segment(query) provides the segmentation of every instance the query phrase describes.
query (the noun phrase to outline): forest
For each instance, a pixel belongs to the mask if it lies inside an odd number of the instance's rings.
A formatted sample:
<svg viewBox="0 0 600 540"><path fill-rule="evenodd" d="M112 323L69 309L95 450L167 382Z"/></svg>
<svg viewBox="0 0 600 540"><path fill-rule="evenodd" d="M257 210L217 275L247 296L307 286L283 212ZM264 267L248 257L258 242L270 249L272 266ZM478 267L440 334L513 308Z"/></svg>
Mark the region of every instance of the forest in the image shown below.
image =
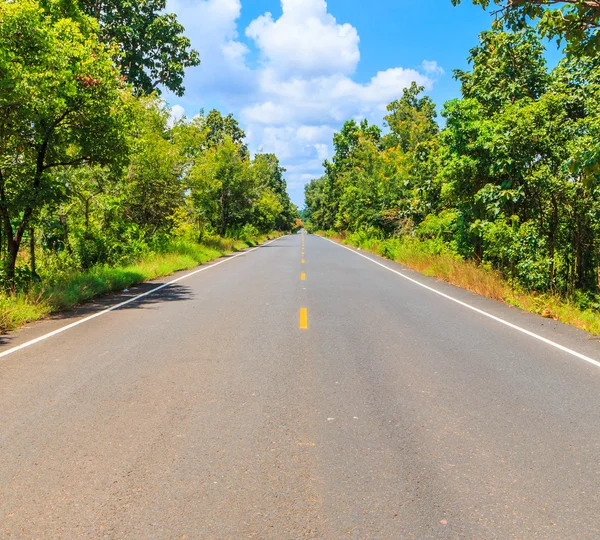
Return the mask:
<svg viewBox="0 0 600 540"><path fill-rule="evenodd" d="M215 110L175 122L160 92L165 89L182 96L184 70L201 62L174 15L165 13L166 0L20 0L0 4L0 289L0 330L6 330L51 310L63 308L100 293L125 287L139 281L204 262L221 254L253 244L276 231L288 231L295 227L298 213L287 195L283 169L274 154L251 155L245 142L245 134L234 117Z"/></svg>
<svg viewBox="0 0 600 540"><path fill-rule="evenodd" d="M478 45L469 52L469 70L453 72L461 87L461 96L442 105L440 120L436 106L416 82L387 107L383 130L370 122L349 120L334 137L335 156L325 163L325 175L306 186L306 221L311 230L330 231L360 246L379 242L381 254L394 258L403 250L412 250L431 257L441 256L493 271L514 289L535 294L551 294L575 303L581 309L600 310L600 107L600 65L598 28L600 2L557 3L550 1L516 2L473 0L496 15L491 29L480 33ZM563 58L550 70L544 51L556 41L564 47Z"/></svg>

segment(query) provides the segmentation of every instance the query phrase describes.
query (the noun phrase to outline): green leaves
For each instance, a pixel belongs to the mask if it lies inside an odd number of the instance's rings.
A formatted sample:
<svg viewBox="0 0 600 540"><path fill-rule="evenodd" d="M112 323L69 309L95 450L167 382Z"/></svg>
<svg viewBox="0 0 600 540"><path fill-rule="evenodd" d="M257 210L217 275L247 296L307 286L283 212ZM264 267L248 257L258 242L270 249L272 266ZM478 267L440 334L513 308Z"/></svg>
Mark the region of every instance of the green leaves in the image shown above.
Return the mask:
<svg viewBox="0 0 600 540"><path fill-rule="evenodd" d="M307 214L311 228L347 230L353 232L369 231L369 236L410 236L442 243L460 256L496 267L515 283L536 291L558 291L571 294L577 288L597 291L600 260L600 74L597 59L582 56L565 58L553 72L547 71L539 36L530 28L505 33L500 25L480 35L480 44L471 51L472 70L455 72L462 85L463 98L448 101L442 109L446 127L440 132L435 122L435 107L415 83L389 105L385 120L390 132L377 138L353 120L334 136L335 155L332 163L326 163L326 176L310 183L306 189ZM514 2L511 7L526 4Z"/></svg>
<svg viewBox="0 0 600 540"><path fill-rule="evenodd" d="M528 27L531 21L537 21L537 28L541 35L550 39L556 39L558 43L566 42L566 49L568 53L577 56L585 56L594 57L600 50L600 37L598 33L600 26L600 3L596 0L578 0L570 2L559 2L555 0L529 0L525 1L503 0L472 0L473 4L480 5L485 9L489 9L495 16L499 24L514 32ZM451 0L454 5L460 4L461 0Z"/></svg>
<svg viewBox="0 0 600 540"><path fill-rule="evenodd" d="M30 222L44 205L59 201L65 192L64 177L55 173L58 169L95 163L119 168L126 158L125 132L128 121L122 97L123 88L114 65L113 53L96 39L93 22L69 5L69 12L74 18L61 18L59 4L45 4L53 8L47 13L36 0L23 0L15 3L4 3L0 7L0 111L3 121L0 127L0 212L9 243L9 276L13 274L17 253L25 230Z"/></svg>
<svg viewBox="0 0 600 540"><path fill-rule="evenodd" d="M173 14L165 13L166 0L80 0L81 10L100 21L100 37L106 44L115 44L119 51L116 59L121 71L127 82L133 86L137 94L149 94L164 87L181 97L184 92L183 81L185 68L199 66L200 61L198 53L192 49L189 39L183 35L184 29Z"/></svg>
<svg viewBox="0 0 600 540"><path fill-rule="evenodd" d="M525 98L536 99L545 91L549 80L544 57L544 49L538 37L530 27L515 33L507 33L496 30L482 32L479 37L480 44L470 51L469 61L473 64L472 72L455 71L454 75L462 84L463 97L476 99L488 113L493 113L508 105Z"/></svg>

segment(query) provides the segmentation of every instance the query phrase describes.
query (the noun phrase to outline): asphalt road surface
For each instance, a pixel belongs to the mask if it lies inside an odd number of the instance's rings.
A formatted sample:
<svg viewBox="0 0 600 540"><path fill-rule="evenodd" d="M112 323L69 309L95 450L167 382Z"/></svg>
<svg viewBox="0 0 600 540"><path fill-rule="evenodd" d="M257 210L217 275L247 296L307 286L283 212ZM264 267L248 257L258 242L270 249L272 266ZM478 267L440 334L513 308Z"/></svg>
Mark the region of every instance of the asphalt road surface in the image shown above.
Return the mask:
<svg viewBox="0 0 600 540"><path fill-rule="evenodd" d="M377 258L352 251L318 237L297 234L229 259L118 308L31 344L36 339L154 287L146 285L64 317L38 323L4 339L0 356L0 538L254 538L263 539L328 538L600 538L600 367L589 360L600 359L600 343L588 334L471 294Z"/></svg>

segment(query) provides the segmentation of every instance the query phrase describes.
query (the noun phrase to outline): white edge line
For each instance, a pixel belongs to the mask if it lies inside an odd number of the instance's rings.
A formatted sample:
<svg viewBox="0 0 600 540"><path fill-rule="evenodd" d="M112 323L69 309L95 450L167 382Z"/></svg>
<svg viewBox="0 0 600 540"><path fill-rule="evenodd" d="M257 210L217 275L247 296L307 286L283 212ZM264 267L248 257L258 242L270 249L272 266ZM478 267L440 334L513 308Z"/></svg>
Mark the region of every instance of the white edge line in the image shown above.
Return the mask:
<svg viewBox="0 0 600 540"><path fill-rule="evenodd" d="M382 263L328 238L320 237L334 244L370 261L387 270L394 273L407 280L419 286L458 304L475 312L522 333L587 362L597 367L600 367L600 362L557 343L537 334L484 311L450 296L444 293L422 283L398 271L393 269Z"/></svg>
<svg viewBox="0 0 600 540"><path fill-rule="evenodd" d="M143 293L89 316L57 329L51 332L0 353L0 358L4 357L43 341L68 330L97 318L159 291L163 289L197 274L205 271L257 250L278 240L289 235L287 235L275 239L248 250L245 250L235 255L226 258L218 262L200 268L190 273L156 287L147 292Z"/></svg>

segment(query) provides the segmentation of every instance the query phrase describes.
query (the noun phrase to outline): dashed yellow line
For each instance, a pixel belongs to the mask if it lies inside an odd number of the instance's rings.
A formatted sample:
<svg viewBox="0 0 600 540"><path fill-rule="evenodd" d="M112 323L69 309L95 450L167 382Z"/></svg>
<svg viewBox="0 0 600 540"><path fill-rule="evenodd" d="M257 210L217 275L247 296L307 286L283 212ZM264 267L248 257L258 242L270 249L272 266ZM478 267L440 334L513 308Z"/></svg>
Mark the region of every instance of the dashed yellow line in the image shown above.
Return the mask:
<svg viewBox="0 0 600 540"><path fill-rule="evenodd" d="M303 258L301 262L303 264L305 264L305 260Z"/></svg>
<svg viewBox="0 0 600 540"><path fill-rule="evenodd" d="M300 320L299 325L300 329L304 329L304 330L308 329L308 319L307 308L301 308L300 311Z"/></svg>
<svg viewBox="0 0 600 540"><path fill-rule="evenodd" d="M305 281L306 279L306 273L301 273L301 281Z"/></svg>

